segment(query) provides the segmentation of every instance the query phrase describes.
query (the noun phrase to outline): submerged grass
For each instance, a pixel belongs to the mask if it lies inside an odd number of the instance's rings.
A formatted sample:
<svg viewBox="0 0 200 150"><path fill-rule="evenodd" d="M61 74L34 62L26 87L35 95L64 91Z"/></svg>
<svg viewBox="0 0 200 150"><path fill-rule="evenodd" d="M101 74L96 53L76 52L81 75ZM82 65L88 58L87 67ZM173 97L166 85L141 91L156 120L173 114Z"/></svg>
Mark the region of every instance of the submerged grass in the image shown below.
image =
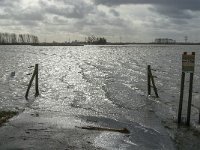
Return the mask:
<svg viewBox="0 0 200 150"><path fill-rule="evenodd" d="M0 111L0 125L1 127L3 123L4 123L9 119L18 114L17 112L11 111Z"/></svg>

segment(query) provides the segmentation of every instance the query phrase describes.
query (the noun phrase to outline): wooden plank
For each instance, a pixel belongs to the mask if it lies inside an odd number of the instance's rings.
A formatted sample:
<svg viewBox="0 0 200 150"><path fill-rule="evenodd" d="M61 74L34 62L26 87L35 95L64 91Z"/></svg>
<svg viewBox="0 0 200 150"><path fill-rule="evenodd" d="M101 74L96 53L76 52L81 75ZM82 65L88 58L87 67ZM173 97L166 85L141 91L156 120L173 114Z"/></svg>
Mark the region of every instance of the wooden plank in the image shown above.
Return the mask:
<svg viewBox="0 0 200 150"><path fill-rule="evenodd" d="M97 127L88 126L86 127L76 127L79 128L88 130L92 130L105 131L118 132L122 133L126 133L127 134L131 132L126 128L120 129L109 128Z"/></svg>

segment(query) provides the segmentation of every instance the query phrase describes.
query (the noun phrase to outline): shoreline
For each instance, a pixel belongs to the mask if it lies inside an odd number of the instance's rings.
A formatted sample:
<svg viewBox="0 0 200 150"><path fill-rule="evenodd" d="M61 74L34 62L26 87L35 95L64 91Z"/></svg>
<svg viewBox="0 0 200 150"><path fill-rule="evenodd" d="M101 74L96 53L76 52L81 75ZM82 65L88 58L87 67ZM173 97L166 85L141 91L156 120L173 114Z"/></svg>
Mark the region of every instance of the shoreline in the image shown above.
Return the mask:
<svg viewBox="0 0 200 150"><path fill-rule="evenodd" d="M167 44L163 43L113 43L101 44L103 45L99 44L86 44L82 43L84 44L80 43L81 44L77 43L78 44L72 43L66 43L68 44L64 43L40 43L36 44L30 43L4 43L5 44L0 44L0 46L3 45L3 46L8 45L21 45L36 46L92 46L90 45L99 46L119 46L123 45L121 46L126 45L166 45L164 46L173 45L200 45L200 43L173 43L169 44L171 43L165 43Z"/></svg>

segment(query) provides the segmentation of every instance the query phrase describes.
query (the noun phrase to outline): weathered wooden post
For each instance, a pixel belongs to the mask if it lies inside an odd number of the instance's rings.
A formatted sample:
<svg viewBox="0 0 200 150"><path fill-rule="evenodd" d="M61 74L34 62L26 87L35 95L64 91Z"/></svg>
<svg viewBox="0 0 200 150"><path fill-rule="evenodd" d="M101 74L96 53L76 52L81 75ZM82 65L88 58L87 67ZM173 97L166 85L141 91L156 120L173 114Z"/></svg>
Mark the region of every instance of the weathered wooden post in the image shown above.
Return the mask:
<svg viewBox="0 0 200 150"><path fill-rule="evenodd" d="M152 66L148 65L147 70L147 82L148 92L148 96L151 95L151 84L150 73L151 67Z"/></svg>
<svg viewBox="0 0 200 150"><path fill-rule="evenodd" d="M182 71L181 84L180 99L179 103L178 118L178 124L182 123L181 122L182 107L183 103L184 90L185 74L186 73L190 73L190 77L189 92L188 102L187 115L187 120L186 125L189 126L190 124L191 107L192 102L192 98L193 82L194 71L195 57L195 52L192 52L192 54L187 54L187 52L184 52L182 56Z"/></svg>
<svg viewBox="0 0 200 150"><path fill-rule="evenodd" d="M180 124L181 123L182 109L183 102L184 88L185 76L185 72L182 72L181 83L180 99L179 104L178 117L178 124Z"/></svg>
<svg viewBox="0 0 200 150"><path fill-rule="evenodd" d="M191 54L192 58L190 59L190 63L194 64L193 65L191 69L190 76L189 92L188 102L187 117L187 124L189 127L190 123L191 109L192 99L193 85L194 70L195 55L195 52L192 52L192 56Z"/></svg>
<svg viewBox="0 0 200 150"><path fill-rule="evenodd" d="M150 65L148 65L147 76L148 80L147 78L148 82L147 80L148 84L147 82L148 86L147 84L148 88L148 95L151 95L151 83L152 81L152 86L154 90L156 97L157 99L159 97L158 94L154 79L154 76L152 74L151 70L152 70Z"/></svg>
<svg viewBox="0 0 200 150"><path fill-rule="evenodd" d="M32 76L27 89L25 96L26 100L28 100L28 96L30 89L32 85L32 83L34 79L35 75L36 76L35 85L35 93L36 91L35 95L36 97L39 96L38 80L38 64L35 64L35 68Z"/></svg>
<svg viewBox="0 0 200 150"><path fill-rule="evenodd" d="M35 75L36 78L35 83L35 88L36 94L35 92L35 97L39 96L39 92L38 79L38 64L36 64L35 67L35 72L36 70Z"/></svg>
<svg viewBox="0 0 200 150"><path fill-rule="evenodd" d="M150 71L150 75L153 87L156 97L156 98L160 97L158 95L157 89L155 84L154 77L152 74L151 69Z"/></svg>
<svg viewBox="0 0 200 150"><path fill-rule="evenodd" d="M200 108L199 110L199 125L200 123Z"/></svg>

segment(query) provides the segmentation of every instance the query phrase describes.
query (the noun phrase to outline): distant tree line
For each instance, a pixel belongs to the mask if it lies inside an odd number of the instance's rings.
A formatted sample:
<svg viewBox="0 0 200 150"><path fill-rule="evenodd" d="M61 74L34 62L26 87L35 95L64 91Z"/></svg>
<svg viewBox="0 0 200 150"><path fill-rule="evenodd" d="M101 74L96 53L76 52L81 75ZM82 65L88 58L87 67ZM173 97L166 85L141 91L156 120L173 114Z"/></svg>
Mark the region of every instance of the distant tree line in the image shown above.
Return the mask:
<svg viewBox="0 0 200 150"><path fill-rule="evenodd" d="M18 35L14 33L0 33L0 44L32 44L39 43L39 40L37 36L28 34L20 34Z"/></svg>
<svg viewBox="0 0 200 150"><path fill-rule="evenodd" d="M86 39L87 44L101 45L103 45L107 44L107 40L103 37L97 37L93 35L94 36L90 36L87 38Z"/></svg>

